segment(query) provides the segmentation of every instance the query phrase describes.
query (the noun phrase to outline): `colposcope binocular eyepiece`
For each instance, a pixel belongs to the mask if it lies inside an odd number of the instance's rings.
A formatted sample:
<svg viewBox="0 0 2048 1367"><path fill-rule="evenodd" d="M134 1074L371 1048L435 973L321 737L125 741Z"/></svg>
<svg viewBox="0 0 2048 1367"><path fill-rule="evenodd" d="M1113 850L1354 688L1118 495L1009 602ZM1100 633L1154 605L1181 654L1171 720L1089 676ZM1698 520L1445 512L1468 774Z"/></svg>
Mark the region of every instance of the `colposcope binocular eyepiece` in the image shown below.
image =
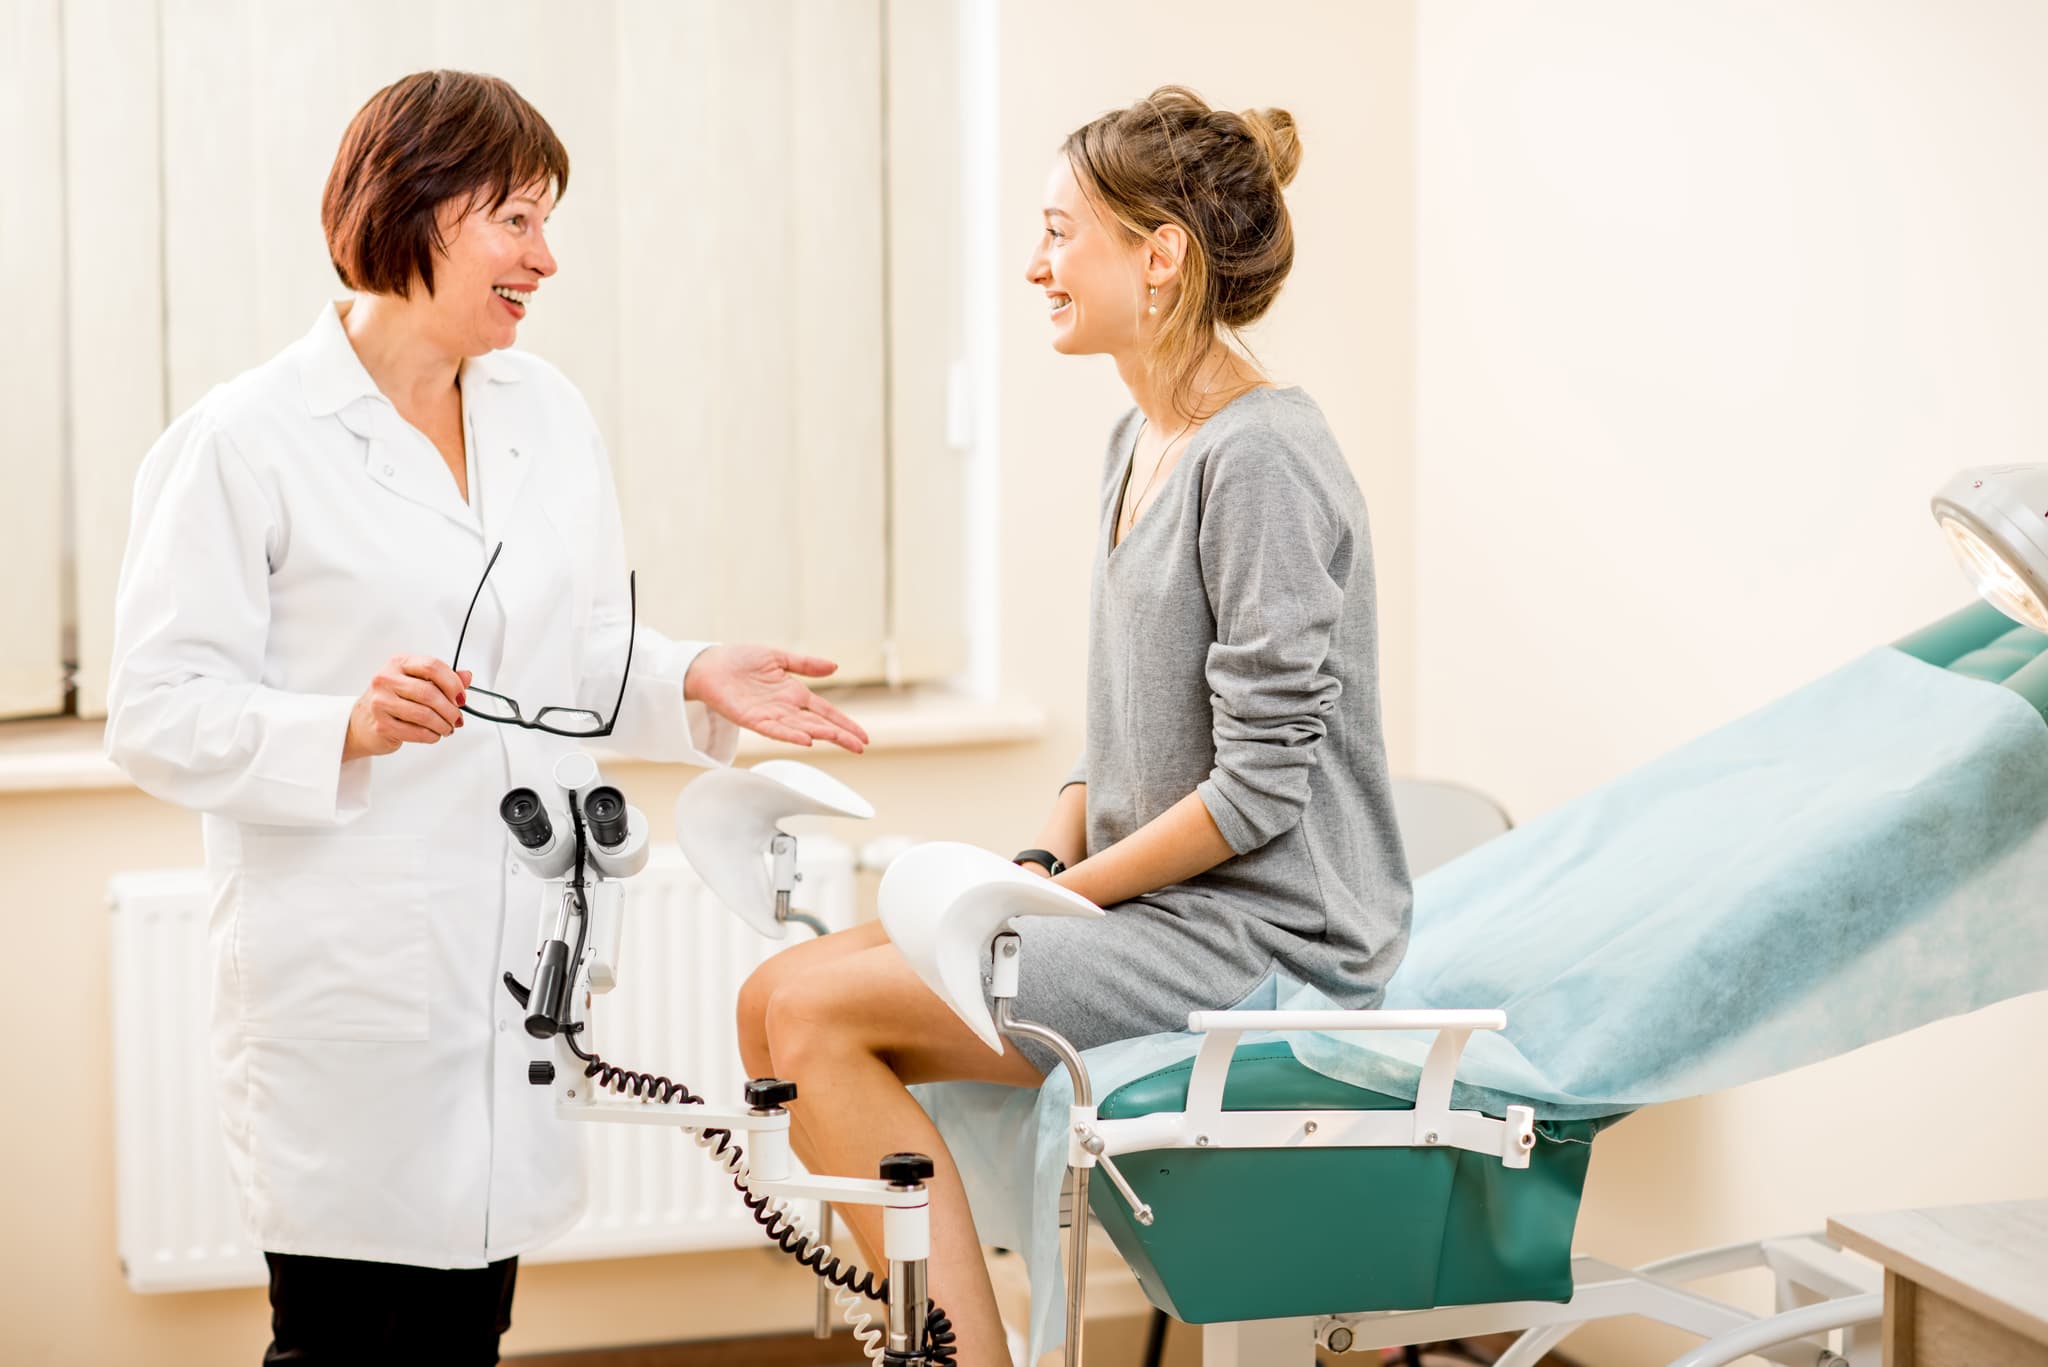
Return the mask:
<svg viewBox="0 0 2048 1367"><path fill-rule="evenodd" d="M508 791L501 801L499 814L515 839L526 849L537 850L545 848L553 837L552 826L544 803L533 788L519 787Z"/></svg>
<svg viewBox="0 0 2048 1367"><path fill-rule="evenodd" d="M627 804L620 790L609 784L590 789L581 806L594 843L609 850L624 844L628 834Z"/></svg>

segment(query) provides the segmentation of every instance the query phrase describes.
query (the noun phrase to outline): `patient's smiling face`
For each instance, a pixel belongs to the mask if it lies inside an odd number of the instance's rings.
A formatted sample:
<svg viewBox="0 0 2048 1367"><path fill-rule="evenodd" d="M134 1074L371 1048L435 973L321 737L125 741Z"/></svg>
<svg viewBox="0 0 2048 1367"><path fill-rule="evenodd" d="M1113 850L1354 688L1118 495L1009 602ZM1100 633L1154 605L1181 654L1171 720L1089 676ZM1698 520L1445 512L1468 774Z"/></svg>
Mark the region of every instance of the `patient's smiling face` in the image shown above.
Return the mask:
<svg viewBox="0 0 2048 1367"><path fill-rule="evenodd" d="M1126 354L1139 346L1148 297L1144 275L1149 246L1122 231L1116 223L1099 215L1093 201L1084 193L1066 156L1056 157L1045 191L1043 232L1027 266L1027 280L1045 291L1052 325L1054 350L1067 354Z"/></svg>

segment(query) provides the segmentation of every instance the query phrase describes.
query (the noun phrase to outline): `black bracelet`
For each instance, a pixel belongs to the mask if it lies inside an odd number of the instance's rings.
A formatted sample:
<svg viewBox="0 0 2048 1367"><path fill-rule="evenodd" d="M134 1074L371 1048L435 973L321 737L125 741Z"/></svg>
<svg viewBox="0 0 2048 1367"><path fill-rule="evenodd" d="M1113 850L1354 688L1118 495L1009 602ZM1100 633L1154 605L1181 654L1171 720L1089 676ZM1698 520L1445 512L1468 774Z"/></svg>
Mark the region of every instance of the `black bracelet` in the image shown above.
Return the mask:
<svg viewBox="0 0 2048 1367"><path fill-rule="evenodd" d="M1050 876L1056 876L1065 871L1066 867L1055 855L1048 851L1040 849L1025 849L1014 856L1012 862L1016 864L1035 863L1045 868Z"/></svg>

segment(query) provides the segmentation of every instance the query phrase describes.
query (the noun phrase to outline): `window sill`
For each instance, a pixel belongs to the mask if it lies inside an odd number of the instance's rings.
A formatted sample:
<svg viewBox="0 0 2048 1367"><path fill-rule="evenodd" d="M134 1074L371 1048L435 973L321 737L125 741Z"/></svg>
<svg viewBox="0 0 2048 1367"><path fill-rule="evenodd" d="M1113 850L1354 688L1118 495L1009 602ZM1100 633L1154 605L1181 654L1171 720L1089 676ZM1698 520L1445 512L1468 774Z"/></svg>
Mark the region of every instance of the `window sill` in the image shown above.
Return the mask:
<svg viewBox="0 0 2048 1367"><path fill-rule="evenodd" d="M859 723L870 736L868 753L1029 743L1044 739L1048 730L1046 714L1038 704L1016 699L980 699L937 686L897 689L878 688L835 690L826 696L833 705ZM811 751L743 732L737 753L741 760L801 756ZM827 745L826 753L841 753Z"/></svg>
<svg viewBox="0 0 2048 1367"><path fill-rule="evenodd" d="M1028 743L1044 738L1048 727L1043 709L1025 701L976 699L936 687L900 690L858 689L832 692L831 701L863 726L871 737L868 754ZM76 719L0 722L0 794L131 789L131 780L102 756L102 723ZM830 746L815 752L748 734L743 735L739 748L740 762L841 753ZM629 765L640 761L614 755L611 762Z"/></svg>

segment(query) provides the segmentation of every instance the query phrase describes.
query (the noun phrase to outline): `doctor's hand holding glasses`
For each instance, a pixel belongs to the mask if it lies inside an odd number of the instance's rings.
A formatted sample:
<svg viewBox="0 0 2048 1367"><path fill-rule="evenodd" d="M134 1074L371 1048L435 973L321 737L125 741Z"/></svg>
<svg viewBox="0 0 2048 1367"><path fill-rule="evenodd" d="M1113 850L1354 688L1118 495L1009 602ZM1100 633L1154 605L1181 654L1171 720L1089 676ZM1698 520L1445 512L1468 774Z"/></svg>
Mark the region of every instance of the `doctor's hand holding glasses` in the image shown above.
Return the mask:
<svg viewBox="0 0 2048 1367"><path fill-rule="evenodd" d="M459 668L462 649L477 602L504 547L501 541L494 549L470 601L449 663L422 656L394 656L352 709L344 760L392 753L405 743L431 744L463 725L463 715L580 740L603 738L613 733L630 676L637 617L636 577L629 574L630 619L625 664L609 718L582 707L544 705L529 718L515 698L471 685L473 673ZM737 725L767 737L805 747L824 740L858 755L869 739L862 727L802 684L801 677L828 677L838 666L823 658L792 654L766 645L713 645L699 654L685 673L683 700L698 702Z"/></svg>

